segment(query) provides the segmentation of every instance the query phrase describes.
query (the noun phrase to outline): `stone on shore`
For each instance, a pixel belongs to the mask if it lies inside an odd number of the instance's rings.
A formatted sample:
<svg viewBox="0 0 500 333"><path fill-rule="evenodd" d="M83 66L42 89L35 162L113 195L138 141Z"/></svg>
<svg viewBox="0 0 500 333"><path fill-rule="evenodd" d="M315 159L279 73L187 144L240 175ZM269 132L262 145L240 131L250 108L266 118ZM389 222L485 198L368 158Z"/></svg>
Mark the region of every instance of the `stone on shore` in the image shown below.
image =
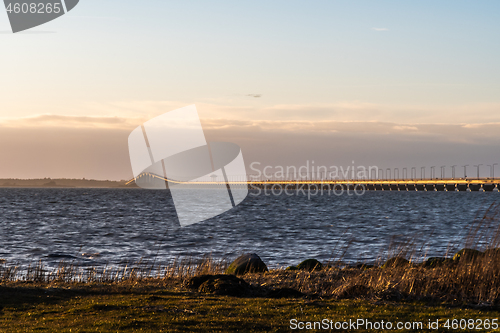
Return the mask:
<svg viewBox="0 0 500 333"><path fill-rule="evenodd" d="M491 259L500 259L500 248L490 248L492 249L487 249L484 253L485 256Z"/></svg>
<svg viewBox="0 0 500 333"><path fill-rule="evenodd" d="M400 257L394 257L389 259L383 264L382 268L395 268L404 267L410 265L410 263L407 259Z"/></svg>
<svg viewBox="0 0 500 333"><path fill-rule="evenodd" d="M244 254L239 257L230 264L225 273L228 274L239 275L243 275L247 273L255 273L268 272L268 269L266 265L257 254L253 253L247 253L249 254Z"/></svg>
<svg viewBox="0 0 500 333"><path fill-rule="evenodd" d="M217 295L240 297L248 296L252 294L252 288L247 282L233 275L204 275L200 276L194 277L187 281L186 288L195 289L202 293L209 293Z"/></svg>
<svg viewBox="0 0 500 333"><path fill-rule="evenodd" d="M316 270L320 270L324 267L323 266L318 260L314 259L309 259L305 260L298 265L297 264L297 269L302 270L306 270L311 271Z"/></svg>
<svg viewBox="0 0 500 333"><path fill-rule="evenodd" d="M286 288L280 288L274 289L269 291L266 296L270 298L300 298L306 296L302 293L292 288L288 288L284 287Z"/></svg>
<svg viewBox="0 0 500 333"><path fill-rule="evenodd" d="M352 299L365 297L373 292L369 287L363 285L359 285L355 284L357 285L351 285L343 286L341 290L338 292L337 297L340 299Z"/></svg>
<svg viewBox="0 0 500 333"><path fill-rule="evenodd" d="M483 255L483 253L479 251L474 249L464 248L456 253L453 257L454 262L455 261L464 260L469 261L474 260L479 257Z"/></svg>
<svg viewBox="0 0 500 333"><path fill-rule="evenodd" d="M424 262L422 264L423 267L432 268L441 266L449 260L450 259L448 259L441 257L430 257Z"/></svg>

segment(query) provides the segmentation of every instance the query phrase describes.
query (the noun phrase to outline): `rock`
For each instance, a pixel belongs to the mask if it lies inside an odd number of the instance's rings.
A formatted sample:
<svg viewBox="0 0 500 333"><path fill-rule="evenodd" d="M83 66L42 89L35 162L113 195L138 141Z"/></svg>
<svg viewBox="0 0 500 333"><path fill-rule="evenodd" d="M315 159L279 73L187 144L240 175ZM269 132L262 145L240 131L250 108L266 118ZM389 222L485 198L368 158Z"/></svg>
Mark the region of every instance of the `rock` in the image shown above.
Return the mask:
<svg viewBox="0 0 500 333"><path fill-rule="evenodd" d="M483 253L477 250L473 249L464 248L456 253L453 257L453 261L464 260L471 261L483 255Z"/></svg>
<svg viewBox="0 0 500 333"><path fill-rule="evenodd" d="M343 299L361 298L366 297L372 293L372 291L369 287L362 285L351 285L346 287L338 294L338 298Z"/></svg>
<svg viewBox="0 0 500 333"><path fill-rule="evenodd" d="M309 259L305 260L298 265L297 264L297 269L302 270L306 270L311 271L316 270L320 270L324 267L323 266L318 260L314 259Z"/></svg>
<svg viewBox="0 0 500 333"><path fill-rule="evenodd" d="M225 273L228 274L239 275L243 275L247 273L252 273L267 272L268 268L258 255L253 253L248 254L244 254L239 257L230 264Z"/></svg>
<svg viewBox="0 0 500 333"><path fill-rule="evenodd" d="M353 264L349 266L347 266L348 268L359 269L363 270L370 269L374 267L374 265L362 263L356 263L358 264Z"/></svg>
<svg viewBox="0 0 500 333"><path fill-rule="evenodd" d="M218 295L234 296L241 297L247 295L250 291L250 287L245 281L241 280L237 281L225 278L217 278L213 279L210 279L201 284L198 291L204 293L210 293Z"/></svg>
<svg viewBox="0 0 500 333"><path fill-rule="evenodd" d="M382 266L382 268L395 268L404 267L410 265L409 261L407 259L400 257L395 257L388 259Z"/></svg>
<svg viewBox="0 0 500 333"><path fill-rule="evenodd" d="M493 249L489 249L484 252L484 255L491 259L500 259L500 248L491 248Z"/></svg>
<svg viewBox="0 0 500 333"><path fill-rule="evenodd" d="M192 289L196 289L200 292L205 293L210 293L218 295L232 296L241 297L250 295L252 292L252 287L245 281L233 275L203 275L201 276L194 277L187 281L186 287Z"/></svg>
<svg viewBox="0 0 500 333"><path fill-rule="evenodd" d="M454 260L450 258L446 258L443 262L443 265L452 265L457 263L454 261L452 261Z"/></svg>
<svg viewBox="0 0 500 333"><path fill-rule="evenodd" d="M384 290L377 293L377 297L383 300L390 301L394 301L398 302L408 297L408 295L404 293L403 293L395 288L390 288L385 290Z"/></svg>
<svg viewBox="0 0 500 333"><path fill-rule="evenodd" d="M277 288L279 289L274 289L268 292L267 297L272 298L299 298L304 297L304 294L299 291L296 290L291 288Z"/></svg>
<svg viewBox="0 0 500 333"><path fill-rule="evenodd" d="M430 268L442 266L446 261L446 258L438 257L430 257L424 262L422 264L423 267L427 267Z"/></svg>

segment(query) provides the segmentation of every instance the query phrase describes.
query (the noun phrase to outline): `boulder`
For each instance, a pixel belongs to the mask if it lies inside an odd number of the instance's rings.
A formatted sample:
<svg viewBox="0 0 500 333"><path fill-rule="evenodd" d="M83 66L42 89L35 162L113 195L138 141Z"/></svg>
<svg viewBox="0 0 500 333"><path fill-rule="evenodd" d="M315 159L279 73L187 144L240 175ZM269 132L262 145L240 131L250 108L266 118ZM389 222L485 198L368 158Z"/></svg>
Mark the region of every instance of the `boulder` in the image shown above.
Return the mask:
<svg viewBox="0 0 500 333"><path fill-rule="evenodd" d="M228 274L239 275L243 275L247 273L252 273L267 272L268 268L258 255L253 253L244 254L239 257L230 264L225 273Z"/></svg>
<svg viewBox="0 0 500 333"><path fill-rule="evenodd" d="M470 261L475 259L483 255L483 253L479 251L474 249L464 248L456 253L453 257L454 262L455 261L464 260Z"/></svg>
<svg viewBox="0 0 500 333"><path fill-rule="evenodd" d="M490 248L492 249L487 249L484 253L485 256L491 259L500 259L500 248Z"/></svg>
<svg viewBox="0 0 500 333"><path fill-rule="evenodd" d="M408 298L408 294L404 293L397 289L392 287L385 290L377 292L376 295L380 299L388 301L399 302L407 298Z"/></svg>
<svg viewBox="0 0 500 333"><path fill-rule="evenodd" d="M272 290L268 292L266 296L270 298L300 298L305 296L304 294L299 291L296 290L291 288L278 288Z"/></svg>
<svg viewBox="0 0 500 333"><path fill-rule="evenodd" d="M346 286L338 293L337 297L341 299L348 299L361 298L368 297L372 292L372 290L368 287L363 285L359 285L355 284L357 285L352 285Z"/></svg>
<svg viewBox="0 0 500 333"><path fill-rule="evenodd" d="M323 266L318 260L314 259L309 259L305 260L298 265L297 264L297 269L302 270L306 270L311 271L316 270L320 270L324 267Z"/></svg>
<svg viewBox="0 0 500 333"><path fill-rule="evenodd" d="M440 257L430 257L424 262L422 264L423 267L431 268L436 267L442 266L447 260L446 258Z"/></svg>
<svg viewBox="0 0 500 333"><path fill-rule="evenodd" d="M374 267L374 265L363 263L357 263L355 264L348 265L344 268L358 269L365 270L370 269Z"/></svg>
<svg viewBox="0 0 500 333"><path fill-rule="evenodd" d="M407 259L400 257L395 257L388 259L382 266L382 268L395 268L404 267L410 265L410 263Z"/></svg>
<svg viewBox="0 0 500 333"><path fill-rule="evenodd" d="M186 287L192 289L196 289L200 292L213 294L239 297L248 296L252 291L251 286L245 281L233 275L205 275L193 277L186 282Z"/></svg>

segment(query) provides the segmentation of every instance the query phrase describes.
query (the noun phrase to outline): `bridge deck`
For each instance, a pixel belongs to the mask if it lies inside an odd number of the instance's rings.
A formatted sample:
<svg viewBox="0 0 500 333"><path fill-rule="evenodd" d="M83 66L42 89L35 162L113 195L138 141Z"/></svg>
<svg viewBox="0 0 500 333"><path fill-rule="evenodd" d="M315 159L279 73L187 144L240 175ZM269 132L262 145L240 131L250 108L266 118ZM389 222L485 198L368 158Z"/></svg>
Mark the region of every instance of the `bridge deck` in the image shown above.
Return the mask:
<svg viewBox="0 0 500 333"><path fill-rule="evenodd" d="M397 186L404 185L419 186L464 186L477 185L481 186L486 185L493 185L497 188L500 183L500 178L465 178L454 179L450 178L444 179L381 179L374 180L370 179L340 179L310 180L306 179L292 180L252 180L250 176L248 181L228 181L227 184L252 185L262 186L271 185L358 185L365 185L369 186L384 185L388 186L392 185ZM163 177L147 173L149 174L142 174L126 183L127 185L144 177L148 177L170 182L176 184L205 185L221 185L227 183L222 181L194 181L184 182L167 179Z"/></svg>

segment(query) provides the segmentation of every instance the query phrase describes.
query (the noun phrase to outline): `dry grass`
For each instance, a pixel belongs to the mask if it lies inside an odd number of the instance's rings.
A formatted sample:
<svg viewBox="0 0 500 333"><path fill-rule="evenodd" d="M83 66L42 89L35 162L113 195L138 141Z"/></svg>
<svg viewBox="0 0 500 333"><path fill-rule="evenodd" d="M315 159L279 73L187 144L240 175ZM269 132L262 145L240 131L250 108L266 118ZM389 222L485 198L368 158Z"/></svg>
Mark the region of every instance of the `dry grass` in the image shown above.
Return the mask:
<svg viewBox="0 0 500 333"><path fill-rule="evenodd" d="M290 271L276 270L266 274L251 274L244 276L247 282L271 288L292 288L306 294L322 297L332 297L338 299L348 299L359 298L396 301L428 301L465 304L500 305L500 259L481 258L470 262L460 261L433 268L427 268L420 265L409 265L405 267L357 269L351 268L328 268L321 271L308 272L304 271Z"/></svg>
<svg viewBox="0 0 500 333"><path fill-rule="evenodd" d="M177 279L182 281L195 276L207 274L218 274L224 271L227 267L227 260L216 260L210 257L199 260L188 259L180 260L175 260L169 264L164 266L142 261L136 264L128 265L121 267L103 266L105 267L80 267L65 261L61 261L57 267L52 269L48 268L40 261L33 265L30 264L27 268L22 268L21 266L4 264L0 266L0 283L13 282L31 282L48 284L53 283L116 283L147 280Z"/></svg>

